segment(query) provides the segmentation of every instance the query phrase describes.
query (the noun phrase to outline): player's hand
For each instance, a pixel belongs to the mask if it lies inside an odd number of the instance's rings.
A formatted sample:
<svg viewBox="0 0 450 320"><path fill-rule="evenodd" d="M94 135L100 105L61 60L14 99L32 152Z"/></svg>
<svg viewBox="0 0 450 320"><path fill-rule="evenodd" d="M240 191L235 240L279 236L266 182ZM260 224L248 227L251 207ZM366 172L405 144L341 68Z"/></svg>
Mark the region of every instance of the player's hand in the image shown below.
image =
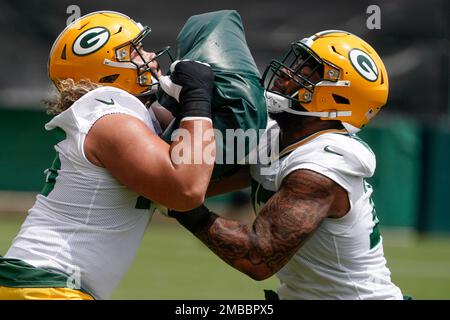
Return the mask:
<svg viewBox="0 0 450 320"><path fill-rule="evenodd" d="M193 233L199 232L200 231L207 226L213 223L213 222L218 216L212 213L206 206L202 205L196 208L185 212L181 212L173 210L168 210L168 216L175 218L180 224Z"/></svg>
<svg viewBox="0 0 450 320"><path fill-rule="evenodd" d="M182 117L206 117L211 118L211 102L213 87L214 74L209 64L191 60L183 60L181 61L175 61L170 68L171 72L170 76L163 76L159 79L161 88L170 96L176 99L182 106Z"/></svg>

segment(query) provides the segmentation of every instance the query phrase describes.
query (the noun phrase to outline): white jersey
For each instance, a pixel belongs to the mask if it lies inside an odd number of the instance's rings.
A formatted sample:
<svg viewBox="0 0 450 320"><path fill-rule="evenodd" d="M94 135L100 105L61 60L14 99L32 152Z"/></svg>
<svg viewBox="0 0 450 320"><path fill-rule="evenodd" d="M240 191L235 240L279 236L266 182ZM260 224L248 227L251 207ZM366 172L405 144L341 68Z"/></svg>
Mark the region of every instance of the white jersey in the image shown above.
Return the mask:
<svg viewBox="0 0 450 320"><path fill-rule="evenodd" d="M277 161L272 161L271 165L255 165L251 167L253 197L255 210L259 210L268 199L279 189L283 179L295 170L304 169L315 171L331 179L347 191L351 209L345 216L337 219L326 218L319 227L288 263L277 274L280 281L278 292L280 299L402 299L402 292L391 281L383 251L382 240L378 228L378 222L371 198L372 189L365 179L372 176L376 168L375 156L369 147L357 137L340 130L326 130L312 135L284 149L280 154ZM278 128L275 122L270 124L270 129ZM263 140L260 148L268 148Z"/></svg>
<svg viewBox="0 0 450 320"><path fill-rule="evenodd" d="M69 109L54 117L44 128L62 134L62 141L55 145L57 156L47 174L47 182L42 192L36 200L6 256L19 259L34 266L51 270L71 276L73 286L79 286L89 292L97 299L109 299L113 290L125 273L135 256L136 252L153 212L149 201L120 183L105 169L92 164L85 156L83 147L86 136L93 125L98 119L108 114L119 113L130 115L141 120L153 131L153 116L137 98L122 90L110 87L102 87L89 92L73 104Z"/></svg>

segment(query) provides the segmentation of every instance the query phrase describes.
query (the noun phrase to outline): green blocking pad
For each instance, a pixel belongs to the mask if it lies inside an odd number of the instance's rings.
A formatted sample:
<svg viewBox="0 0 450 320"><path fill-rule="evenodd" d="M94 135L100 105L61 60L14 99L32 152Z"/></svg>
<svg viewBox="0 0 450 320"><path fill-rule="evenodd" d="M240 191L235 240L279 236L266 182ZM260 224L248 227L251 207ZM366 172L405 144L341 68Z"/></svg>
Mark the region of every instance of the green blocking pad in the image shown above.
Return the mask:
<svg viewBox="0 0 450 320"><path fill-rule="evenodd" d="M215 75L212 105L214 127L222 132L222 137L216 135L217 154L223 156L220 165L218 157L212 178L215 179L232 174L237 168L236 163L241 162L236 151L238 147L236 137L226 139L226 129L241 129L245 131L249 129L265 129L267 121L267 114L263 88L260 83L260 75L246 42L244 31L240 16L235 10L224 10L197 15L190 17L178 35L176 43L176 59L189 59L210 63ZM158 94L158 102L177 116L180 108L176 101L161 91ZM248 154L250 146L255 146L255 139L249 135L244 146L245 150L241 154ZM170 140L170 132L166 132L165 139ZM226 164L232 159L233 164Z"/></svg>

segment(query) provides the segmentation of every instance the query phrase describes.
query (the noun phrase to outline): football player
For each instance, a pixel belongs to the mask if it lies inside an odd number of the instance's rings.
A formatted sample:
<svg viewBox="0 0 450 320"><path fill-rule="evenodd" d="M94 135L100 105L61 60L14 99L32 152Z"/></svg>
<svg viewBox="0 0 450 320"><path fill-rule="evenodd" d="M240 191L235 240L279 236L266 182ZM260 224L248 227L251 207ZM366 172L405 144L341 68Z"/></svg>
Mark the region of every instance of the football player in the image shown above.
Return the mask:
<svg viewBox="0 0 450 320"><path fill-rule="evenodd" d="M288 52L282 60L273 60L268 66L263 77L269 114L274 121L267 127L279 139L280 151L270 149L271 143L261 142L260 147L273 159L269 165L250 165L250 169L243 169L235 176L210 185L209 196L251 185L254 208L258 214L252 225L224 219L202 206L186 213L168 212L227 263L256 280L262 280L276 274L281 282L278 292L270 298L291 299L402 299L402 292L391 280L385 257L374 204L371 197L373 190L366 180L374 174L376 163L374 154L367 144L354 135L374 117L388 101L388 76L384 65L378 54L367 42L348 32L330 30L318 33L291 44Z"/></svg>
<svg viewBox="0 0 450 320"><path fill-rule="evenodd" d="M150 203L155 202L180 210L188 210L199 206L203 201L212 172L215 160L198 159L198 154L203 155L206 147L214 157L215 139L197 140L212 128L211 113L211 98L214 74L208 65L193 61L182 61L171 66L171 76L162 76L157 58L167 50L152 52L145 51L141 43L151 30L120 13L103 11L92 13L82 17L65 28L56 40L51 50L48 64L49 76L59 90L59 99L49 105L49 112L55 115L44 127L59 136L60 142L55 145L57 156L48 170L46 184L5 256L0 258L0 299L107 299L131 263L153 212ZM180 127L190 134L170 145L159 137L159 124L154 115L138 98L153 92L159 82L164 90L181 104ZM173 163L170 152L176 147L184 151L188 161Z"/></svg>

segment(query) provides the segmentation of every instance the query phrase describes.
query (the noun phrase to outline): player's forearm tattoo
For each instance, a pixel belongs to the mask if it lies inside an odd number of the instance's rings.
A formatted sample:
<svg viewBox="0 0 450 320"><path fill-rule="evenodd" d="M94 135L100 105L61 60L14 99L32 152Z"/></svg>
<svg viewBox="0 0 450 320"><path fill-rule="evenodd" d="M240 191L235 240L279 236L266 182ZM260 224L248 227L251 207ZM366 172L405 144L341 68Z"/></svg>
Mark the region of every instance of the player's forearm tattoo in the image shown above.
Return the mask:
<svg viewBox="0 0 450 320"><path fill-rule="evenodd" d="M285 265L300 247L317 228L328 213L333 199L332 189L336 186L332 181L316 173L306 170L297 170L284 179L282 186L278 192L267 202L252 225L244 225L234 221L218 218L207 227L196 233L196 236L221 258L230 265L256 278L264 278L273 274Z"/></svg>

